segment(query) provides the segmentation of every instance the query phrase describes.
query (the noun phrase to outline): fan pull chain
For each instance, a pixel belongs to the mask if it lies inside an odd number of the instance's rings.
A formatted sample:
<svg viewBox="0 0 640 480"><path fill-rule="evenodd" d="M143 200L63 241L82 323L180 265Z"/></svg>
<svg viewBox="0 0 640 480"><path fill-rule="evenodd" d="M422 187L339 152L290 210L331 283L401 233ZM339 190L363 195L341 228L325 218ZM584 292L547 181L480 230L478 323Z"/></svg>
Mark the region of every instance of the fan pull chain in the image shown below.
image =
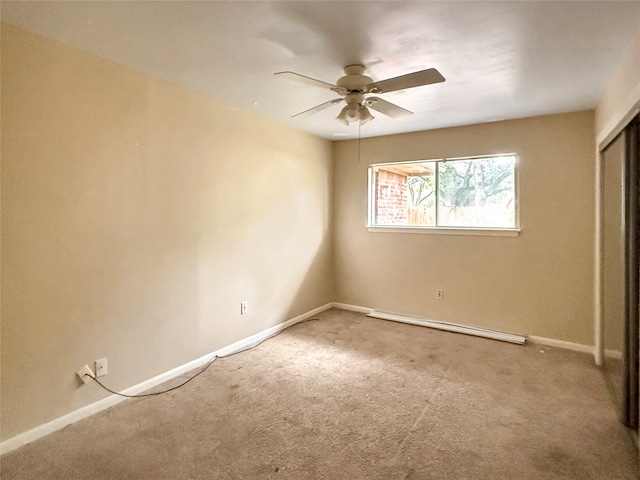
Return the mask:
<svg viewBox="0 0 640 480"><path fill-rule="evenodd" d="M358 121L358 163L362 162L361 161L361 125Z"/></svg>

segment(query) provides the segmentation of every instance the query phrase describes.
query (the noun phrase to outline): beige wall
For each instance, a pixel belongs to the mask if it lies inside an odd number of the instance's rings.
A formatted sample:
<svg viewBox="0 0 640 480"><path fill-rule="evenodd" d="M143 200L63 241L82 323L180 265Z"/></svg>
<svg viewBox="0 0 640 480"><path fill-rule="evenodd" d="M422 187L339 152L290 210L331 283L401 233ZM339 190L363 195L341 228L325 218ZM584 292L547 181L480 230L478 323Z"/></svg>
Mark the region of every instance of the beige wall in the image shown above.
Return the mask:
<svg viewBox="0 0 640 480"><path fill-rule="evenodd" d="M106 396L94 385L79 386L74 374L80 367L101 357L109 357L109 374L103 380L114 389L124 389L266 328L333 300L331 261L331 146L330 142L230 106L3 23L2 28L2 439L9 438ZM239 316L239 302L249 301L249 314Z"/></svg>
<svg viewBox="0 0 640 480"><path fill-rule="evenodd" d="M596 108L596 133L598 141L603 141L617 126L622 127L625 125L619 125L621 121L632 119L626 115L634 108L636 113L640 106L640 29L623 57L622 61L609 81L601 98Z"/></svg>
<svg viewBox="0 0 640 480"><path fill-rule="evenodd" d="M592 345L594 310L593 302L594 198L594 118L593 111L589 111L366 139L362 140L359 159L357 140L334 143L334 212L336 301L384 310ZM521 235L517 237L464 236L368 232L367 227L367 166L372 163L480 155L507 152L519 153ZM435 289L444 289L445 300L436 300Z"/></svg>

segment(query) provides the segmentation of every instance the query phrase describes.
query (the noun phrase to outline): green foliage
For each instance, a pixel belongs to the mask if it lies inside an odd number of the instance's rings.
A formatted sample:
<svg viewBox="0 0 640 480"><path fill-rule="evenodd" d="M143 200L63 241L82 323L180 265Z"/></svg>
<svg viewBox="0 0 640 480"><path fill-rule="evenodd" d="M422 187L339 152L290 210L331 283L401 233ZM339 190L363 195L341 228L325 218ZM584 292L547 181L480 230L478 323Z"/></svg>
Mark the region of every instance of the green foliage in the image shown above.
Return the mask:
<svg viewBox="0 0 640 480"><path fill-rule="evenodd" d="M412 207L425 206L433 206L435 201L435 188L433 176L409 176L407 182L410 202Z"/></svg>
<svg viewBox="0 0 640 480"><path fill-rule="evenodd" d="M514 170L512 157L497 157L472 160L444 161L439 163L439 201L442 206L483 206L487 204L507 204L513 201Z"/></svg>
<svg viewBox="0 0 640 480"><path fill-rule="evenodd" d="M493 204L508 205L513 201L514 175L513 157L496 157L470 160L443 161L438 163L437 169L439 176L439 201L442 206L460 207L471 206L481 206ZM435 204L435 183L434 176L410 176L407 181L410 201L413 207L425 206L430 207ZM432 162L434 171L436 162Z"/></svg>

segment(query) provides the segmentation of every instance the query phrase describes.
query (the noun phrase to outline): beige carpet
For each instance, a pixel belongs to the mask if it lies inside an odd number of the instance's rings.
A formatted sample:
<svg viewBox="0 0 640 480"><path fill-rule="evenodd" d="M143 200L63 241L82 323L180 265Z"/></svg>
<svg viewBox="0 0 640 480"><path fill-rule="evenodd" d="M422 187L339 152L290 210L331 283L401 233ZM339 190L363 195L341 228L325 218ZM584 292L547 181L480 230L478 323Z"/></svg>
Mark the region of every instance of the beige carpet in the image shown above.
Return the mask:
<svg viewBox="0 0 640 480"><path fill-rule="evenodd" d="M1 457L2 479L152 479L379 479L383 480L450 479L634 479L638 478L638 455L627 430L618 422L603 379L589 355L532 345L520 346L373 319L354 313L332 310L319 315L319 320L296 325L251 351L216 361L210 370L182 388L163 396L131 400Z"/></svg>

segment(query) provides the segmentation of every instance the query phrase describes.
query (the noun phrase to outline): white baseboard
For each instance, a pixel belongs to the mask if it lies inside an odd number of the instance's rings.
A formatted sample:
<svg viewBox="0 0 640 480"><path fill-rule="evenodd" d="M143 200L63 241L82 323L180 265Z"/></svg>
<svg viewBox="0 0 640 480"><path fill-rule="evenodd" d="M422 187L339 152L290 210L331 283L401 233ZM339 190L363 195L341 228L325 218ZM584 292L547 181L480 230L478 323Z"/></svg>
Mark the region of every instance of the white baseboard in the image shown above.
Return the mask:
<svg viewBox="0 0 640 480"><path fill-rule="evenodd" d="M587 345L537 336L525 336L530 342L548 346L582 352L590 353L594 354L594 346ZM375 310L372 308L334 302L333 307L341 309L369 314ZM420 323L416 321L415 325L420 325ZM391 321L401 321L392 319Z"/></svg>
<svg viewBox="0 0 640 480"><path fill-rule="evenodd" d="M430 319L422 317L417 317L374 310L367 315L370 317L393 321L431 328L440 330L469 335L523 345L527 339L524 336L515 334L486 329L477 327Z"/></svg>
<svg viewBox="0 0 640 480"><path fill-rule="evenodd" d="M136 395L208 363L214 356L223 357L232 353L246 349L272 336L293 325L331 308L335 308L368 314L372 313L375 309L355 305L333 302L324 305L220 349L126 389L122 393L129 395ZM0 454L7 453L85 418L105 410L126 400L126 398L115 395L110 396L6 440L0 443ZM535 336L528 336L529 341L544 345L583 352L593 353L595 347L570 342ZM418 318L414 324L421 325ZM391 320L394 321L403 321L403 323L411 323L403 320Z"/></svg>
<svg viewBox="0 0 640 480"><path fill-rule="evenodd" d="M605 350L604 354L605 358L609 358L617 360L622 360L623 358L623 352L615 350L605 349Z"/></svg>
<svg viewBox="0 0 640 480"><path fill-rule="evenodd" d="M136 395L208 363L214 356L221 357L249 348L266 339L297 323L301 322L321 312L332 308L332 302L324 305L227 346L142 382L126 389L121 392L127 395ZM4 454L16 449L83 419L107 409L126 400L127 398L115 395L110 396L22 433L0 443L0 454Z"/></svg>
<svg viewBox="0 0 640 480"><path fill-rule="evenodd" d="M595 347L591 345L587 345L570 342L543 337L535 336L528 336L527 338L533 343L539 344L547 346L565 349L593 354Z"/></svg>
<svg viewBox="0 0 640 480"><path fill-rule="evenodd" d="M334 302L332 305L332 307L344 310L351 311L368 314L372 312L375 309L371 308L354 305L342 303Z"/></svg>

